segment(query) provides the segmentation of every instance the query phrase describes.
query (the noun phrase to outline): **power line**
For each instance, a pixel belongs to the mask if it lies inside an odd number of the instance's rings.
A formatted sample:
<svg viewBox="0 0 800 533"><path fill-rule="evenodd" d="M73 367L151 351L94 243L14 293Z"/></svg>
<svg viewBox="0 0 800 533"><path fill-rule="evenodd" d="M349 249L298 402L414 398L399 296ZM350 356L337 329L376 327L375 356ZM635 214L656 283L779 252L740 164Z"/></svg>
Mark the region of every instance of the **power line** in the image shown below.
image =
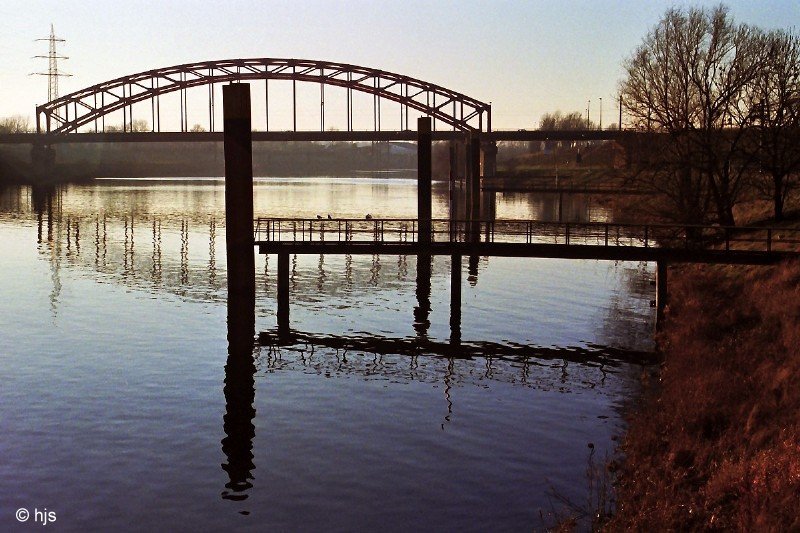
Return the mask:
<svg viewBox="0 0 800 533"><path fill-rule="evenodd" d="M45 38L36 39L36 41L49 41L49 47L48 55L38 55L33 57L48 59L48 73L33 73L32 75L48 76L48 102L58 98L58 78L71 76L71 74L63 73L58 71L58 59L68 59L68 57L58 55L56 47L58 42L66 42L65 39L56 37L54 31L53 24L51 24L51 32L49 37Z"/></svg>

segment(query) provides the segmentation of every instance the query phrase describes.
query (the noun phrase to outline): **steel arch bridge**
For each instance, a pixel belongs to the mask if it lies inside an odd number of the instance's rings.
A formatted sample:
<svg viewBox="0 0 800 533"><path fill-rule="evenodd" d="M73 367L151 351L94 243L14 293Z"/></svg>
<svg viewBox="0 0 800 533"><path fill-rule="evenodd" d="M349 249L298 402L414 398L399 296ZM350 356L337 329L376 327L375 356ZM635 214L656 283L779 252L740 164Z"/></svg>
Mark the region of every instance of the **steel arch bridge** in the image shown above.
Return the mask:
<svg viewBox="0 0 800 533"><path fill-rule="evenodd" d="M435 126L438 120L457 131L470 132L491 131L491 106L461 93L415 78L382 70L341 63L300 59L256 58L220 60L186 64L151 70L118 78L91 86L36 107L37 133L60 135L76 131L87 124L96 132L105 130L104 117L111 113L123 111L123 132L132 124L132 105L150 100L151 130L160 131L160 95L180 91L181 131L188 131L187 89L208 85L209 130L214 132L214 85L264 79L267 125L269 131L269 80L292 80L293 129L297 132L297 82L315 83L320 85L320 132L325 128L325 86L346 88L347 130L353 132L353 90L373 95L373 123L375 132L381 130L380 100L388 100L400 104L402 129L408 130L410 108L432 118Z"/></svg>

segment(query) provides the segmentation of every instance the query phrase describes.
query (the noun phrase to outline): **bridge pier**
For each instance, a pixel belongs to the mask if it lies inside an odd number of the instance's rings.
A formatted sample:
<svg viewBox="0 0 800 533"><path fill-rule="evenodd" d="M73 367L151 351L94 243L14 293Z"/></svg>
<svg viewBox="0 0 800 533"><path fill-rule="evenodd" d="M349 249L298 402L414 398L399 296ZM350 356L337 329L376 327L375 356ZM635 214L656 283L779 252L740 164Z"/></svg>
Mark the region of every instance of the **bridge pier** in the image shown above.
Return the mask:
<svg viewBox="0 0 800 533"><path fill-rule="evenodd" d="M486 141L482 143L483 159L483 177L494 177L496 174L496 165L498 149L496 141Z"/></svg>
<svg viewBox="0 0 800 533"><path fill-rule="evenodd" d="M656 261L656 329L657 331L662 329L664 320L664 312L667 304L668 290L667 270L668 264L666 261Z"/></svg>
<svg viewBox="0 0 800 533"><path fill-rule="evenodd" d="M469 142L467 152L467 195L468 199L467 206L467 217L469 221L470 227L468 231L470 241L475 242L480 239L480 181L481 177L480 160L481 155L480 144L480 139L477 137L472 137Z"/></svg>
<svg viewBox="0 0 800 533"><path fill-rule="evenodd" d="M38 173L45 173L51 171L55 165L56 155L55 147L51 145L47 145L36 142L31 149L31 162L35 172Z"/></svg>
<svg viewBox="0 0 800 533"><path fill-rule="evenodd" d="M457 201L456 199L457 189L456 185L457 181L457 147L455 141L450 141L449 144L449 207L448 211L449 217L451 222L456 219L456 211ZM453 229L451 224L451 237L452 239Z"/></svg>
<svg viewBox="0 0 800 533"><path fill-rule="evenodd" d="M250 91L249 84L230 84L223 87L225 176L226 245L228 276L228 310L229 338L235 332L236 339L230 339L239 341L244 337L255 337L255 278L252 149Z"/></svg>

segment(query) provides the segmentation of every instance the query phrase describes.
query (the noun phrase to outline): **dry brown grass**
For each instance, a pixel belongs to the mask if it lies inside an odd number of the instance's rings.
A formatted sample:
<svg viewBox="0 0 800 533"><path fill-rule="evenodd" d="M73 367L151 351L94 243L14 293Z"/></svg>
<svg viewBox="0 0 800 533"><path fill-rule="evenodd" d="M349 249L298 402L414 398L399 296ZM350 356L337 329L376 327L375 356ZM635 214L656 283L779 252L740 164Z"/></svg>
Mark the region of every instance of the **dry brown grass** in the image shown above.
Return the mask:
<svg viewBox="0 0 800 533"><path fill-rule="evenodd" d="M618 510L607 530L677 530L718 529L752 531L800 529L800 386L800 268L800 260L772 267L687 267L672 273L667 325L659 338L665 357L660 383L650 388L639 411L633 416L622 446L625 457L617 488Z"/></svg>

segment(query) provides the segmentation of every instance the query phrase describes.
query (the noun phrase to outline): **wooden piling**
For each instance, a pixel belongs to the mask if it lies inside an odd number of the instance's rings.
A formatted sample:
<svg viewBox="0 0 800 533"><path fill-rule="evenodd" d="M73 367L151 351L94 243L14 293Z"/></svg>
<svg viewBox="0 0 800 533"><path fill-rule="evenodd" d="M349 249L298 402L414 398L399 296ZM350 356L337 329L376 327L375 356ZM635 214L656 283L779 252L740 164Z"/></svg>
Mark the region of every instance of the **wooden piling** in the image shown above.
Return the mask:
<svg viewBox="0 0 800 533"><path fill-rule="evenodd" d="M450 340L451 344L459 344L461 337L461 292L462 274L461 270L462 266L462 256L454 253L451 257L451 274L450 315L450 329L451 333Z"/></svg>
<svg viewBox="0 0 800 533"><path fill-rule="evenodd" d="M236 336L249 334L252 339L255 327L255 274L253 212L252 138L251 131L250 89L248 84L230 84L223 87L224 127L226 236L227 267L228 273L228 306L229 338L235 330Z"/></svg>
<svg viewBox="0 0 800 533"><path fill-rule="evenodd" d="M424 244L431 242L432 198L432 146L431 123L430 117L419 117L418 122L418 209L419 231L419 243Z"/></svg>
<svg viewBox="0 0 800 533"><path fill-rule="evenodd" d="M290 302L289 295L289 253L278 253L278 260L278 330L281 337L288 335L289 331Z"/></svg>

